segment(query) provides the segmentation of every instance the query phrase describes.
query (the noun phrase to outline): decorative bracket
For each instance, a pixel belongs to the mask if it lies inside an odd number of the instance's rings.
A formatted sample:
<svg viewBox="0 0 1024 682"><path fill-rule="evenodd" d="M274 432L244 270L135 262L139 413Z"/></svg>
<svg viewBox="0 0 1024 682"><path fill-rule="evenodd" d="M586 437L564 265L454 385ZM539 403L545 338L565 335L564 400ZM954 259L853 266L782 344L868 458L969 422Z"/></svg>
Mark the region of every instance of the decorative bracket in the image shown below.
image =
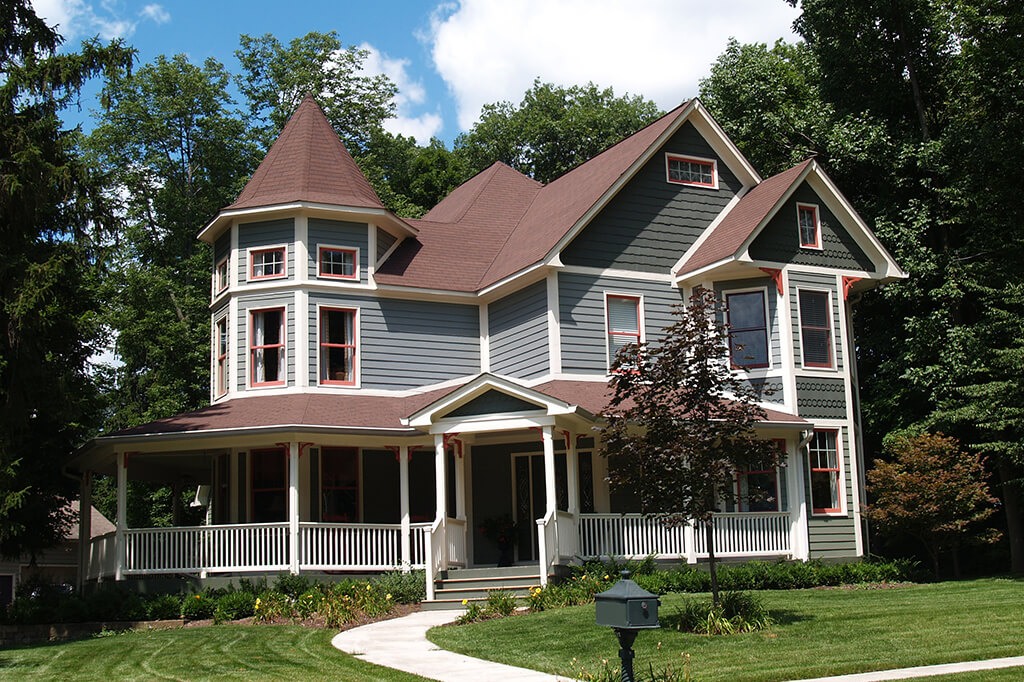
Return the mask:
<svg viewBox="0 0 1024 682"><path fill-rule="evenodd" d="M784 292L782 278L782 269L760 267L759 269L769 275L775 284L777 291L781 296Z"/></svg>
<svg viewBox="0 0 1024 682"><path fill-rule="evenodd" d="M849 293L855 283L863 279L864 278L859 277L843 276L842 278L843 296L844 300L848 300Z"/></svg>

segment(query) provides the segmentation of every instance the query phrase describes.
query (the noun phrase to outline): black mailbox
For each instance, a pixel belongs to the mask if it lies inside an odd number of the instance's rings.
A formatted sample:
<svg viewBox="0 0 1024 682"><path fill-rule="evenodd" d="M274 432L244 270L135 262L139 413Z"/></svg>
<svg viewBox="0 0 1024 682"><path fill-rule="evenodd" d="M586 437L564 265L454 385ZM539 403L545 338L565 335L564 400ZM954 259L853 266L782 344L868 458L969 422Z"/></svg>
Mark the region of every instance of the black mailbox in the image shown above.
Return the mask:
<svg viewBox="0 0 1024 682"><path fill-rule="evenodd" d="M629 572L624 570L622 579L606 591L595 595L596 620L597 624L619 629L634 630L659 628L658 615L659 599L656 595L645 590L628 578Z"/></svg>

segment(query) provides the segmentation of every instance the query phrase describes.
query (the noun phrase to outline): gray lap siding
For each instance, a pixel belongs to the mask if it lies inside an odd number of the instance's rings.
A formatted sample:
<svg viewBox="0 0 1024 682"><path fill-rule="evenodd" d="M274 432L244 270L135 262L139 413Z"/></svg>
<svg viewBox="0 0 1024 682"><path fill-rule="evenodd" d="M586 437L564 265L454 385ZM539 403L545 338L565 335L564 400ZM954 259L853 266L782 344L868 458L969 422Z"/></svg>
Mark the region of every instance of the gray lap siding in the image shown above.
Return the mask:
<svg viewBox="0 0 1024 682"><path fill-rule="evenodd" d="M308 248L307 268L309 279L316 279L318 272L318 254L320 245L358 249L359 259L358 267L359 279L354 281L365 282L368 257L368 229L367 224L310 218L308 222L308 234L307 238Z"/></svg>
<svg viewBox="0 0 1024 682"><path fill-rule="evenodd" d="M249 266L248 249L281 245L286 245L286 265L287 279L295 279L295 236L294 219L287 219L248 223L237 225L239 254L237 266L238 270L238 282L243 283L248 281Z"/></svg>
<svg viewBox="0 0 1024 682"><path fill-rule="evenodd" d="M663 329L674 321L671 311L673 305L681 302L681 292L666 282L654 282L621 278L562 272L558 276L560 333L563 371L569 373L607 374L608 368L608 341L605 316L605 292L642 297L643 325L646 331L646 341L657 341L662 335Z"/></svg>
<svg viewBox="0 0 1024 682"><path fill-rule="evenodd" d="M743 185L721 161L693 125L687 122L638 172L576 239L562 251L561 259L564 264L664 273L668 271L725 207ZM716 160L719 179L718 189L682 185L667 182L665 153Z"/></svg>
<svg viewBox="0 0 1024 682"><path fill-rule="evenodd" d="M520 378L532 378L546 373L549 369L547 302L547 282L543 280L488 305L488 330L490 354L490 367L492 372Z"/></svg>
<svg viewBox="0 0 1024 682"><path fill-rule="evenodd" d="M285 308L285 330L286 386L295 386L295 352L296 346L294 293L269 292L262 294L248 294L239 298L236 326L238 357L236 379L239 390L248 388L250 368L249 351L250 329L250 311L273 308Z"/></svg>
<svg viewBox="0 0 1024 682"><path fill-rule="evenodd" d="M379 389L408 389L478 373L480 364L479 315L477 306L442 303L380 299L367 296L320 293L311 293L309 297L309 385L317 385L319 353L318 306L359 309L359 327L358 370L361 387Z"/></svg>

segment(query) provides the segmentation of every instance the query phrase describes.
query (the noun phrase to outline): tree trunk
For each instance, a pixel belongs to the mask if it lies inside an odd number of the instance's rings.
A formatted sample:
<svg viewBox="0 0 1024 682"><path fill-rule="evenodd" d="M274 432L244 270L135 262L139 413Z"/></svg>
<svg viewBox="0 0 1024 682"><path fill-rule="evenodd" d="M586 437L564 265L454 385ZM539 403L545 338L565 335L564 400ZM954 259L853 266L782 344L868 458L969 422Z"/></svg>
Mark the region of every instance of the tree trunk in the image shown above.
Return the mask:
<svg viewBox="0 0 1024 682"><path fill-rule="evenodd" d="M718 607L720 601L716 562L714 550L714 517L713 515L705 522L706 542L708 551L709 569L710 574L713 604Z"/></svg>
<svg viewBox="0 0 1024 682"><path fill-rule="evenodd" d="M1024 485L1020 468L1015 466L1004 458L1000 458L998 468L1004 509L1006 516L1007 532L1010 549L1011 561L1011 571L1016 574L1024 574L1024 505L1022 501L1021 490Z"/></svg>

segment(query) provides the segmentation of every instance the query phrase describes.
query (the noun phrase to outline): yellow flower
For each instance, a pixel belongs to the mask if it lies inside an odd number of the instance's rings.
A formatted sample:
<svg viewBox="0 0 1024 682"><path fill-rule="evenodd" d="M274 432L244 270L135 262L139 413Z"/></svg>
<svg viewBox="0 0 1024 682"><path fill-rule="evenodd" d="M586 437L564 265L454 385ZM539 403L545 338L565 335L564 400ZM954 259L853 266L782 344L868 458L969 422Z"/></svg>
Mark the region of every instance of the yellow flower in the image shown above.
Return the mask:
<svg viewBox="0 0 1024 682"><path fill-rule="evenodd" d="M604 575L604 580L609 580L609 575L607 574Z"/></svg>
<svg viewBox="0 0 1024 682"><path fill-rule="evenodd" d="M367 591L372 591L372 586L369 584L368 583L366 587Z"/></svg>
<svg viewBox="0 0 1024 682"><path fill-rule="evenodd" d="M468 599L463 599L461 603L462 603L463 606L468 605Z"/></svg>
<svg viewBox="0 0 1024 682"><path fill-rule="evenodd" d="M201 598L201 596L197 594L194 598L197 600L200 600Z"/></svg>
<svg viewBox="0 0 1024 682"><path fill-rule="evenodd" d="M385 596L386 600L390 600L392 599L392 595L389 593Z"/></svg>

